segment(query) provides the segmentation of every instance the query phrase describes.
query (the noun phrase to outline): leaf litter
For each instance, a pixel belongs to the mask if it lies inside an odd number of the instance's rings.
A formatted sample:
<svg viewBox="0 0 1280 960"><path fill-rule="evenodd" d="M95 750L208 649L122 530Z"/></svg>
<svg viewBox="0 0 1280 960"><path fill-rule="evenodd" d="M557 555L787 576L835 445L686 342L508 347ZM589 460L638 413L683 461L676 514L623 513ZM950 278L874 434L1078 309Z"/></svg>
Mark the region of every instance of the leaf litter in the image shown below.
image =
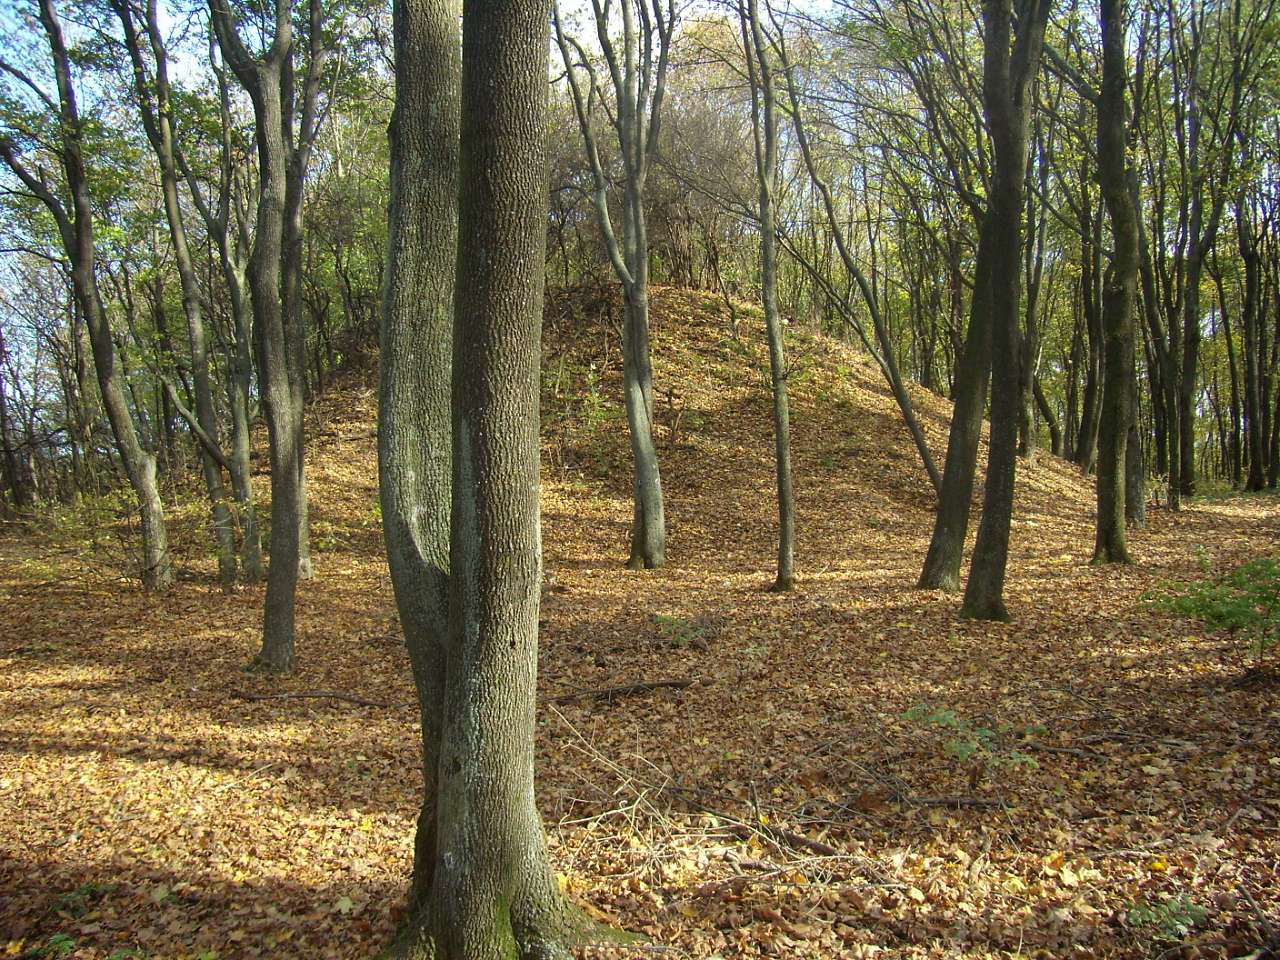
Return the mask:
<svg viewBox="0 0 1280 960"><path fill-rule="evenodd" d="M538 789L554 866L565 890L598 917L649 938L635 954L680 957L1264 957L1280 929L1280 711L1271 686L1234 684L1250 663L1245 644L1142 602L1144 591L1201 578L1274 551L1280 520L1274 495L1197 500L1178 514L1156 508L1133 538L1134 567L1091 568L1093 486L1047 453L1020 463L1008 591L1011 625L958 620L956 597L913 588L931 528L931 492L888 393L870 365L847 345L797 329L789 333L798 519L797 591L769 594L775 523L766 364L759 313L740 307L736 337L716 297L661 288L654 293L656 416L670 528L668 567L648 574L624 570L630 488L612 295L552 298L544 364L544 592L541 627ZM309 410L309 478L317 577L299 588L298 674L277 681L241 672L258 643L261 587L220 593L197 494L180 491L172 515L182 579L170 594L152 598L121 579L131 531L55 522L3 534L0 556L0 953L12 956L215 958L376 956L400 920L420 784L415 702L382 553L376 487L374 371L368 362L343 373ZM945 451L947 402L916 388L912 393L934 451Z"/></svg>

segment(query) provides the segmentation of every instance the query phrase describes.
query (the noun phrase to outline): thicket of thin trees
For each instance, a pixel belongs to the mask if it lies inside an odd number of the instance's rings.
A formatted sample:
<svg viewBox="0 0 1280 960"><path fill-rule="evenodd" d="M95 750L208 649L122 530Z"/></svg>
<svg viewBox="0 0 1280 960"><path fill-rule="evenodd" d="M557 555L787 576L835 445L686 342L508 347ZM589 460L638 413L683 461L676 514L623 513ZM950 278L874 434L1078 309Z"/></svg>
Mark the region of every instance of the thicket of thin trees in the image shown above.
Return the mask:
<svg viewBox="0 0 1280 960"><path fill-rule="evenodd" d="M765 306L781 529L775 585L784 590L805 574L793 533L785 329L802 324L861 344L883 373L939 502L920 585L958 590L984 418L992 423L982 514L964 611L1000 618L1013 480L1020 457L1060 456L1098 479L1097 561L1125 561L1148 500L1175 509L1205 487L1274 488L1280 473L1280 73L1274 0L1134 0L1101 4L844 0L817 15L762 2L676 6L663 0L596 0L587 9L551 9L545 274L554 286L616 284L623 307L624 401L633 457L634 521L627 563L652 568L664 563L666 517L655 428L648 289L656 283L700 288ZM223 0L185 9L151 0L33 1L7 13L0 56L3 288L0 316L0 485L9 514L107 496L136 523L133 569L154 590L172 580L164 507L198 476L223 586L268 578L260 667L286 671L293 665L293 600L298 578L311 575L302 417L307 403L351 355L374 352L385 289L405 267L388 243L389 143L397 57L392 12L379 4L284 0L263 6ZM914 412L912 389L938 393L956 404L946 449L933 449ZM269 523L257 517L252 435L263 423L272 497Z"/></svg>

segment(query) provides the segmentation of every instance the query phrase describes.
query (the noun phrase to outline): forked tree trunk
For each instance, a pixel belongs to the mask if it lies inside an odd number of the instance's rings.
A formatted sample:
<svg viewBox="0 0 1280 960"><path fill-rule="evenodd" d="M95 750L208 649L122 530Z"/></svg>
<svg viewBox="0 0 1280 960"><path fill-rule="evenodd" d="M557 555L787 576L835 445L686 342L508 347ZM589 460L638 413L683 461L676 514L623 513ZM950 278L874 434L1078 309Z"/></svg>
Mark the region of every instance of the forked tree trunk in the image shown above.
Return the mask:
<svg viewBox="0 0 1280 960"><path fill-rule="evenodd" d="M606 60L615 106L607 120L616 134L623 174L621 203L622 237L615 235L608 199L611 180L600 159L592 111L606 97L598 73L579 44L565 34L557 6L552 7L557 39L593 182L592 201L607 254L621 285L624 304L623 354L624 398L633 458L633 518L627 567L646 570L664 565L666 549L665 510L656 445L653 438L653 396L648 304L649 252L645 206L646 177L656 155L669 52L676 16L673 0L623 0L618 6L622 29L620 37L612 33L611 4L596 4L593 8L594 25ZM587 71L588 85L584 92L578 69Z"/></svg>
<svg viewBox="0 0 1280 960"><path fill-rule="evenodd" d="M301 334L290 316L295 304L282 280L282 265L290 265L285 245L293 235L285 228L292 201L290 164L298 161L292 138L295 103L293 4L282 0L276 5L273 40L261 58L255 58L243 44L227 0L207 0L222 54L249 95L254 109L259 171L259 189L256 223L248 272L259 386L267 422L270 451L272 500L270 556L264 612L263 644L252 665L268 672L292 672L295 658L295 604L298 576L311 573L309 555L305 553L307 512L303 461L304 439L303 408L299 380L306 373L295 368L302 348L293 341ZM313 78L319 67L316 51L320 43L317 0L309 0L311 56L304 93L303 123L306 132Z"/></svg>
<svg viewBox="0 0 1280 960"><path fill-rule="evenodd" d="M417 833L413 913L392 951L399 956L452 960L546 960L568 956L572 946L594 935L595 925L568 904L552 873L533 790L538 615L542 575L539 511L539 360L545 236L545 118L548 12L545 0L471 0L464 9L457 269L447 265L456 62L451 51L457 11L447 0L396 4L398 83L403 94L394 121L394 205L384 346L390 349L380 386L385 434L379 445L388 536L399 604L408 614L424 716L424 753L429 791ZM414 356L415 332L447 334L448 303L444 293L455 275L452 375L443 351ZM442 413L451 407L451 463L441 456Z"/></svg>

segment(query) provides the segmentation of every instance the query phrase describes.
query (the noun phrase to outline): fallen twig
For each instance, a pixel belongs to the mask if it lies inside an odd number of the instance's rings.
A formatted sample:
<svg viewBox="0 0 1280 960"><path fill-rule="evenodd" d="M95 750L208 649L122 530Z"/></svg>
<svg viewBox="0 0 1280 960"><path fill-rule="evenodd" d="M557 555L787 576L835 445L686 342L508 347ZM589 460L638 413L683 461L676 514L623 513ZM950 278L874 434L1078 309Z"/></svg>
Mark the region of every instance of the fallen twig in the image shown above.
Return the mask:
<svg viewBox="0 0 1280 960"><path fill-rule="evenodd" d="M1027 742L1019 745L1019 749L1026 749L1036 751L1076 756L1088 759L1108 759L1106 754L1091 749L1055 746L1033 742Z"/></svg>
<svg viewBox="0 0 1280 960"><path fill-rule="evenodd" d="M581 699L611 700L617 697L637 694L665 688L683 689L693 685L695 681L691 679L666 679L661 680L633 683L606 688L579 690L549 698L548 703L561 703Z"/></svg>
<svg viewBox="0 0 1280 960"><path fill-rule="evenodd" d="M288 699L333 699L347 702L362 706L373 707L388 709L395 707L402 707L407 705L372 700L334 691L292 692L273 694L256 694L245 691L238 691L234 694L237 698L252 701L262 701Z"/></svg>
<svg viewBox="0 0 1280 960"><path fill-rule="evenodd" d="M991 799L963 796L949 796L927 797L912 796L903 798L901 802L913 805L924 806L967 807L996 808L1004 806L1002 802Z"/></svg>

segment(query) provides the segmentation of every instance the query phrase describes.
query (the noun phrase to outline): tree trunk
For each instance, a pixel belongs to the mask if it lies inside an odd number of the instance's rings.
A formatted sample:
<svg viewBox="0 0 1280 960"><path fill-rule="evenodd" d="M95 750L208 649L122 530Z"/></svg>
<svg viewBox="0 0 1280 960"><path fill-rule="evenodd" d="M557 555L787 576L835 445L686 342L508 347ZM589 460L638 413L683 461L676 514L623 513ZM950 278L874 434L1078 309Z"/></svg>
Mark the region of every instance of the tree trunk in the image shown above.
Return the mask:
<svg viewBox="0 0 1280 960"><path fill-rule="evenodd" d="M919 587L955 591L959 589L961 565L971 506L983 416L991 369L993 295L991 262L998 228L989 209L980 226L977 260L963 360L959 367L954 391L955 396L942 482L931 540L918 583Z"/></svg>
<svg viewBox="0 0 1280 960"><path fill-rule="evenodd" d="M539 375L546 208L544 123L549 12L544 0L473 0L464 9L459 211L453 348L451 506L429 506L433 553L440 547L439 520L450 513L447 633L434 675L440 724L434 771L434 829L418 827L418 858L431 864L416 873L419 910L396 944L398 955L446 960L548 960L566 956L594 927L565 900L551 871L533 789L538 616L542 574L539 511ZM395 213L395 253L429 253L405 243L409 210L425 214L441 203L449 174L435 169L422 194L403 191L409 143L397 145L402 210ZM450 87L448 41L455 20L449 6L417 11L433 26L422 36L419 65L443 76L445 98ZM412 263L392 267L387 322L389 341L405 344L397 329L408 307L402 295L419 282L429 286L448 280L440 257L426 257L419 278L397 275ZM433 158L448 161L450 119L440 117L423 131ZM442 359L437 356L419 389L433 393L431 430L437 430ZM413 367L393 363L383 379L382 395L392 401ZM416 615L434 631L441 615L439 589L432 588ZM437 557L421 555L410 562L438 588L444 575ZM397 462L397 438L387 438L383 473L403 492ZM442 494L441 459L433 466L432 498ZM401 544L406 530L393 519L387 542ZM437 298L429 312L437 323L448 311ZM400 135L416 111L395 120ZM406 31L403 6L397 24Z"/></svg>
<svg viewBox="0 0 1280 960"><path fill-rule="evenodd" d="M1130 563L1126 535L1126 453L1134 411L1134 309L1136 304L1139 249L1136 213L1128 187L1125 154L1127 68L1126 64L1124 0L1100 0L1100 14L1103 54L1102 86L1097 111L1098 180L1111 223L1114 251L1104 284L1102 312L1104 380L1100 423L1097 480L1097 515L1094 563Z"/></svg>
<svg viewBox="0 0 1280 960"><path fill-rule="evenodd" d="M777 132L776 101L770 45L760 20L757 0L749 0L739 11L742 23L744 51L751 85L753 129L758 187L762 303L765 317L770 361L775 447L775 469L779 524L777 570L773 590L783 592L793 589L794 581L794 551L795 517L791 469L789 400L782 325L777 298L777 241L775 217L775 193L777 182Z"/></svg>
<svg viewBox="0 0 1280 960"><path fill-rule="evenodd" d="M992 396L990 441L983 509L960 615L977 619L1007 620L1003 597L1017 457L1017 428L1021 377L1019 311L1019 261L1021 250L1021 219L1027 150L1031 83L1038 70L1048 8L1046 0L1019 5L1020 22L1016 41L1012 39L1013 0L983 0L984 69L984 109L994 148L994 168L985 226L992 234L988 280L991 311Z"/></svg>
<svg viewBox="0 0 1280 960"><path fill-rule="evenodd" d="M159 165L163 205L180 281L182 305L187 324L196 419L203 436L200 452L201 471L209 498L218 553L219 578L224 590L232 590L236 579L236 557L233 521L220 465L221 451L208 450L205 445L217 442L220 430L213 397L201 294L188 243L187 231L179 196L167 57L157 20L156 4L147 4L144 26L154 58L154 74L148 82L142 48L128 0L112 0L112 6L124 29L126 44L133 66L135 86L143 126ZM157 273L155 307L158 329L165 312Z"/></svg>
<svg viewBox="0 0 1280 960"><path fill-rule="evenodd" d="M461 0L397 0L394 7L396 99L390 127L391 191L387 269L380 351L378 451L382 518L393 587L417 692L421 719L424 790L416 837L409 921L404 930L405 946L416 942L417 927L430 919L420 914L429 901L436 856L436 804L443 712L448 606L451 497L451 387L454 278L457 256L458 148L461 71L459 27Z"/></svg>
<svg viewBox="0 0 1280 960"><path fill-rule="evenodd" d="M141 579L147 589L164 590L172 583L174 573L167 545L167 532L154 459L140 443L120 381L111 329L97 287L92 197L82 158L81 125L72 78L70 60L53 0L40 0L39 14L52 54L58 91L61 126L61 160L72 205L71 215L42 179L34 177L19 161L11 144L0 141L0 155L31 192L41 199L57 223L63 246L72 267L72 279L76 301L87 326L97 378L103 402L125 473L138 501L142 541Z"/></svg>
<svg viewBox="0 0 1280 960"><path fill-rule="evenodd" d="M632 264L633 274L642 278L624 289L625 305L623 339L624 369L624 405L628 422L634 466L633 479L633 521L627 566L632 569L655 569L665 563L665 509L657 451L653 436L652 368L649 341L649 322L646 250L645 261Z"/></svg>
<svg viewBox="0 0 1280 960"><path fill-rule="evenodd" d="M1039 377L1033 377L1033 391L1035 402L1050 433L1051 451L1054 456L1060 458L1064 456L1063 439L1062 433L1057 417L1048 400Z"/></svg>
<svg viewBox="0 0 1280 960"><path fill-rule="evenodd" d="M292 4L282 0L277 9L274 38L262 59L254 59L238 37L237 26L224 0L209 0L209 10L223 55L250 96L254 109L259 171L257 218L248 270L259 386L267 423L270 451L272 496L270 558L264 614L263 644L252 666L268 672L292 672L295 658L295 602L298 577L309 570L309 560L302 553L306 537L303 410L296 363L300 348L289 340L299 334L289 315L294 305L281 278L290 236L285 223L291 202L289 164L295 160L287 132L292 130L294 117ZM316 10L312 0L311 43L318 44Z"/></svg>

